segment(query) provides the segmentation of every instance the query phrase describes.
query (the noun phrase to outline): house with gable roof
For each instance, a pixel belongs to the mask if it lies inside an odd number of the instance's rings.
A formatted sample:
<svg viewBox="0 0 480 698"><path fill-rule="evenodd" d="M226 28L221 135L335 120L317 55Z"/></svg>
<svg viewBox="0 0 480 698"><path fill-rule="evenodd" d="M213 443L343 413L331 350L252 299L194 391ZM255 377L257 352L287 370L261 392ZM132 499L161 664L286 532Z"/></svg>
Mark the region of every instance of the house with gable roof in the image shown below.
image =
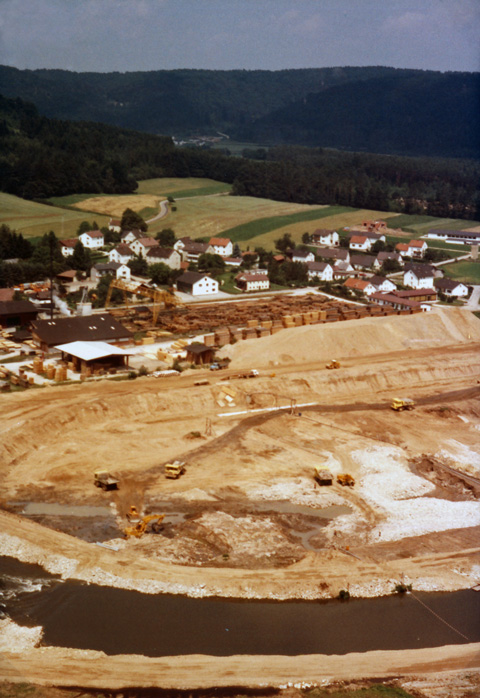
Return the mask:
<svg viewBox="0 0 480 698"><path fill-rule="evenodd" d="M121 243L109 252L109 261L122 264L126 264L135 257L134 253L128 245L124 243Z"/></svg>
<svg viewBox="0 0 480 698"><path fill-rule="evenodd" d="M333 269L331 265L325 262L318 262L314 261L307 263L307 270L309 280L317 278L321 281L333 281Z"/></svg>
<svg viewBox="0 0 480 698"><path fill-rule="evenodd" d="M231 257L233 253L233 245L231 240L227 238L222 238L212 237L209 242L208 245L207 253L212 254L216 254L224 258L227 257Z"/></svg>
<svg viewBox="0 0 480 698"><path fill-rule="evenodd" d="M104 239L103 233L98 230L93 230L82 233L79 238L85 248L92 249L97 249L101 247L105 244Z"/></svg>
<svg viewBox="0 0 480 698"><path fill-rule="evenodd" d="M181 263L181 258L180 254L177 250L170 248L165 248L158 246L153 246L147 251L146 260L149 265L156 263L163 263L172 269L180 269Z"/></svg>

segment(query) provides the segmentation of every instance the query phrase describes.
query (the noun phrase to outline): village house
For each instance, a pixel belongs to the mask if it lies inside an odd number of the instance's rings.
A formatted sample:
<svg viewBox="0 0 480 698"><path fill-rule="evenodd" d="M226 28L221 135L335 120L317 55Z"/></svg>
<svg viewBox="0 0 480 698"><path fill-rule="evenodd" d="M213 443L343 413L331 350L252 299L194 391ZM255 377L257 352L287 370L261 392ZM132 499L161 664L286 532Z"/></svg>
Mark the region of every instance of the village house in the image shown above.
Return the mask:
<svg viewBox="0 0 480 698"><path fill-rule="evenodd" d="M134 253L128 245L121 242L119 245L110 251L108 255L109 261L122 264L126 264L135 257Z"/></svg>
<svg viewBox="0 0 480 698"><path fill-rule="evenodd" d="M114 262L109 262L107 263L99 263L93 266L90 273L90 279L96 283L104 276L111 275L118 279L129 281L131 277L131 269L125 264Z"/></svg>
<svg viewBox="0 0 480 698"><path fill-rule="evenodd" d="M243 258L241 257L228 257L224 259L225 264L232 267L240 267L243 262Z"/></svg>
<svg viewBox="0 0 480 698"><path fill-rule="evenodd" d="M218 281L205 274L195 272L187 271L178 278L176 283L178 291L190 294L194 296L205 295L212 295L218 293L219 287Z"/></svg>
<svg viewBox="0 0 480 698"><path fill-rule="evenodd" d="M428 248L428 244L424 241L411 239L408 245L408 256L415 258L423 258Z"/></svg>
<svg viewBox="0 0 480 698"><path fill-rule="evenodd" d="M365 237L370 240L372 245L378 241L386 242L386 237L384 233L378 232L371 232L363 230L359 230L351 229L348 234L349 240L353 237L358 236Z"/></svg>
<svg viewBox="0 0 480 698"><path fill-rule="evenodd" d="M134 229L129 231L124 231L121 235L121 242L126 244L130 244L139 239L145 237L145 233L138 229Z"/></svg>
<svg viewBox="0 0 480 698"><path fill-rule="evenodd" d="M317 278L321 281L333 281L333 269L331 265L325 262L317 262L308 262L307 265L308 275L308 279L311 280Z"/></svg>
<svg viewBox="0 0 480 698"><path fill-rule="evenodd" d="M130 245L131 248L135 254L144 259L146 259L149 250L154 247L158 247L159 245L158 241L151 237L143 237L133 241Z"/></svg>
<svg viewBox="0 0 480 698"><path fill-rule="evenodd" d="M207 253L212 254L218 254L223 258L232 256L233 250L233 245L230 239L226 238L220 238L212 237L209 242L208 245Z"/></svg>
<svg viewBox="0 0 480 698"><path fill-rule="evenodd" d="M57 281L63 284L67 288L69 288L69 285L76 281L78 273L75 269L70 269L59 273L56 276Z"/></svg>
<svg viewBox="0 0 480 698"><path fill-rule="evenodd" d="M323 259L329 262L341 261L349 263L350 259L350 253L348 249L339 247L334 249L328 248L322 248L317 250L317 255Z"/></svg>
<svg viewBox="0 0 480 698"><path fill-rule="evenodd" d="M268 272L263 274L263 269L260 273L254 272L246 272L238 274L235 278L237 287L246 292L269 290L270 286L270 281L268 277Z"/></svg>
<svg viewBox="0 0 480 698"><path fill-rule="evenodd" d="M395 290L392 294L403 299L406 299L415 301L431 303L437 300L437 291L433 288L423 288L419 289Z"/></svg>
<svg viewBox="0 0 480 698"><path fill-rule="evenodd" d="M404 257L409 256L409 248L407 243L397 243L395 247L395 251L403 258Z"/></svg>
<svg viewBox="0 0 480 698"><path fill-rule="evenodd" d="M295 249L290 252L292 262L297 262L306 263L315 261L315 257L314 253L308 250Z"/></svg>
<svg viewBox="0 0 480 698"><path fill-rule="evenodd" d="M435 289L439 292L447 296L458 297L467 297L469 293L469 289L464 283L447 278L435 278L434 283Z"/></svg>
<svg viewBox="0 0 480 698"><path fill-rule="evenodd" d="M102 232L98 230L92 230L81 234L78 239L80 240L85 248L92 249L97 249L103 247L104 243L104 237Z"/></svg>
<svg viewBox="0 0 480 698"><path fill-rule="evenodd" d="M115 318L109 313L86 316L72 316L64 318L32 321L32 339L42 351L47 352L53 349L57 345L77 341L102 341L115 345L128 343L132 342L132 333L128 330Z"/></svg>
<svg viewBox="0 0 480 698"><path fill-rule="evenodd" d="M421 288L433 288L434 284L434 280L437 276L435 268L428 265L420 265L410 264L405 266L403 285L416 289ZM441 277L441 273L437 275Z"/></svg>
<svg viewBox="0 0 480 698"><path fill-rule="evenodd" d="M350 263L354 269L359 270L363 269L368 270L372 269L376 259L373 255L357 254L351 254L350 259Z"/></svg>
<svg viewBox="0 0 480 698"><path fill-rule="evenodd" d="M337 231L325 229L318 229L313 232L311 236L311 240L312 244L316 245L335 246L339 246L339 236Z"/></svg>
<svg viewBox="0 0 480 698"><path fill-rule="evenodd" d="M68 257L73 255L75 246L78 242L78 238L72 238L60 240L60 248L61 252L64 257Z"/></svg>
<svg viewBox="0 0 480 698"><path fill-rule="evenodd" d="M391 252L383 251L378 253L375 261L373 265L376 270L380 269L385 261L389 260L398 262L401 266L403 264L403 260L401 256L398 252Z"/></svg>
<svg viewBox="0 0 480 698"><path fill-rule="evenodd" d="M348 262L342 260L335 262L333 269L333 278L338 279L345 278L354 274L354 269L352 265Z"/></svg>
<svg viewBox="0 0 480 698"><path fill-rule="evenodd" d="M178 239L173 248L180 254L183 261L196 263L201 255L208 252L209 245L205 243L196 242L187 237Z"/></svg>
<svg viewBox="0 0 480 698"><path fill-rule="evenodd" d="M388 292L395 291L397 288L396 284L389 279L378 275L374 275L368 279L371 284L375 286L376 290L382 292Z"/></svg>
<svg viewBox="0 0 480 698"><path fill-rule="evenodd" d="M367 280L355 278L348 278L343 285L350 290L359 291L368 296L376 292L376 288L370 282L370 280Z"/></svg>
<svg viewBox="0 0 480 698"><path fill-rule="evenodd" d="M181 263L181 255L177 250L169 248L165 248L158 246L153 246L147 251L146 260L149 265L156 263L163 263L173 270L180 269Z"/></svg>
<svg viewBox="0 0 480 698"><path fill-rule="evenodd" d="M116 219L110 218L109 224L108 225L108 229L113 232L120 233L121 233L121 221L120 219Z"/></svg>
<svg viewBox="0 0 480 698"><path fill-rule="evenodd" d="M353 235L350 239L349 244L349 248L353 251L361 251L366 252L370 250L374 243L371 239L364 235Z"/></svg>

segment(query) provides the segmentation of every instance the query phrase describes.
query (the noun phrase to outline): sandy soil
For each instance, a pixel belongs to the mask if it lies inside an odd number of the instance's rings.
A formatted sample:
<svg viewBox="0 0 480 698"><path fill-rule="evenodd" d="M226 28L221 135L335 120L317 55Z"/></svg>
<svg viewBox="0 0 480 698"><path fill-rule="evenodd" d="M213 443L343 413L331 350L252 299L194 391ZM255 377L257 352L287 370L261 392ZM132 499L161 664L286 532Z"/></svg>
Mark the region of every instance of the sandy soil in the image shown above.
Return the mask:
<svg viewBox="0 0 480 698"><path fill-rule="evenodd" d="M389 593L401 578L418 590L469 588L480 580L480 385L480 321L464 311L451 309L428 316L394 317L288 330L272 337L235 344L232 365L265 367L258 379L220 381L236 369L209 375L209 386L193 386L200 372L171 379L61 387L2 396L0 467L4 511L0 511L0 552L44 567L63 576L153 593L166 592L251 598L318 598L334 596L347 587L352 595L371 596ZM478 646L409 653L370 653L345 662L345 658L268 659L268 671L256 674L266 659L250 658L202 659L200 672L193 657L168 659L169 675L162 660L144 660L145 673L121 657L97 662L105 668L101 685L115 687L159 677L157 685L182 686L183 677L194 673L199 686L263 683L267 675L275 684L340 676L381 675L478 667ZM26 501L110 506L112 513L88 519L46 514L34 520L19 515ZM162 534L123 540L124 514L132 503L147 513L162 512L172 515ZM11 660L31 681L48 682L58 669L53 649L37 649ZM350 472L356 479L355 488L316 487L311 474L318 463L328 466L332 473ZM92 473L105 466L121 478L118 493L103 493L92 486ZM162 464L176 457L187 462L187 473L177 481L164 479ZM389 408L390 398L399 391L417 400L414 412L394 413ZM233 390L231 407L219 407L218 400L225 384ZM324 370L333 348L343 367L338 372ZM117 552L91 544L95 540L110 541ZM77 654L64 661L75 677Z"/></svg>

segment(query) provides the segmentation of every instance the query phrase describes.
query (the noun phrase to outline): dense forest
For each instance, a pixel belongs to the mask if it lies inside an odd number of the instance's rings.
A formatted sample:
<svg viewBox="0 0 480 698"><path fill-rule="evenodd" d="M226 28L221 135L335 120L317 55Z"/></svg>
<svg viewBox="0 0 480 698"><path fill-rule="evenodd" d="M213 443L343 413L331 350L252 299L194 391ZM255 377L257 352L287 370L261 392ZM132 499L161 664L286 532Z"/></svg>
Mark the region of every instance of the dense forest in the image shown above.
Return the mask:
<svg viewBox="0 0 480 698"><path fill-rule="evenodd" d="M480 217L480 161L463 159L418 158L357 153L295 146L277 146L270 149L245 150L244 157L232 157L218 151L175 147L171 139L94 123L59 121L40 116L35 107L18 99L12 100L0 96L0 190L26 198L42 199L74 193L128 193L136 190L137 180L158 177L205 177L233 184L233 193L310 204L336 204L407 213L427 213L431 215L473 219Z"/></svg>
<svg viewBox="0 0 480 698"><path fill-rule="evenodd" d="M213 135L219 131L235 139L270 144L285 143L392 154L456 157L480 157L479 115L480 93L480 76L476 73L446 73L378 67L349 67L271 71L225 71L185 70L115 73L77 73L59 70L22 70L0 65L0 93L8 97L34 101L41 115L69 121L93 121L155 134L183 136L192 135Z"/></svg>

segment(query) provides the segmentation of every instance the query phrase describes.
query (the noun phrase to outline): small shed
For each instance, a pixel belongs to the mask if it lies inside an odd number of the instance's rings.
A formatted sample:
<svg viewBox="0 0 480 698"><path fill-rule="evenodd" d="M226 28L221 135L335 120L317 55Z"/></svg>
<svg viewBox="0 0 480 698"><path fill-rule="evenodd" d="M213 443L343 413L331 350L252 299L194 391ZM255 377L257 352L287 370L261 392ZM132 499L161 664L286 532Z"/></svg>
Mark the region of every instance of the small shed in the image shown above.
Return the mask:
<svg viewBox="0 0 480 698"><path fill-rule="evenodd" d="M199 342L195 342L185 347L187 361L196 365L203 365L212 363L214 359L214 349L211 347Z"/></svg>
<svg viewBox="0 0 480 698"><path fill-rule="evenodd" d="M61 351L63 360L74 363L74 369L79 372L85 372L89 369L93 372L100 370L107 370L126 367L128 366L128 357L135 352L123 349L101 341L75 341L69 343L58 345L55 348Z"/></svg>

